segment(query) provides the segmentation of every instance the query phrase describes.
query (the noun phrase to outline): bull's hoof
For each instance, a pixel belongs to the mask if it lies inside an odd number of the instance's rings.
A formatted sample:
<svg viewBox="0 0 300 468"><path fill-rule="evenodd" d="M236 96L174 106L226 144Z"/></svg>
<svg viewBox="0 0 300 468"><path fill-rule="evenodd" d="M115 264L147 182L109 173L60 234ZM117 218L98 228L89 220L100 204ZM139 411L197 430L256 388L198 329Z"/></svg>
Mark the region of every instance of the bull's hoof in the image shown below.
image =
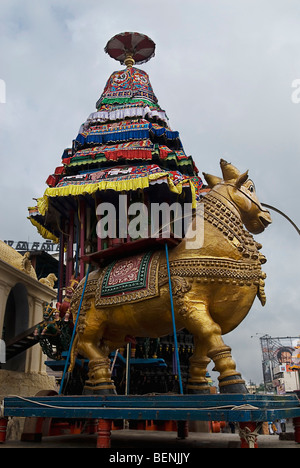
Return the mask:
<svg viewBox="0 0 300 468"><path fill-rule="evenodd" d="M248 392L247 387L246 389L245 380L241 379L240 375L233 375L220 380L219 385L219 386L220 393L234 393L247 394Z"/></svg>
<svg viewBox="0 0 300 468"><path fill-rule="evenodd" d="M201 384L194 384L188 383L187 388L187 393L190 394L209 394L210 392L210 387L209 385L205 383Z"/></svg>

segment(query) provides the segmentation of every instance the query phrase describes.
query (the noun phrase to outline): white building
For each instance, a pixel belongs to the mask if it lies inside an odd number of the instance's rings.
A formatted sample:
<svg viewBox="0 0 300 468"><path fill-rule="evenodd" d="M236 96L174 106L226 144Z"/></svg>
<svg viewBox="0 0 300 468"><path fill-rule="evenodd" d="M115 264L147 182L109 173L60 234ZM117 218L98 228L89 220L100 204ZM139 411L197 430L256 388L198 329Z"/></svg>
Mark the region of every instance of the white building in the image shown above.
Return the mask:
<svg viewBox="0 0 300 468"><path fill-rule="evenodd" d="M274 377L273 384L276 389L277 394L284 394L289 392L293 392L300 389L299 373L298 370L290 370L288 364L282 364L274 368Z"/></svg>
<svg viewBox="0 0 300 468"><path fill-rule="evenodd" d="M42 353L41 348L38 343L10 359L3 359L3 348L7 348L8 343L14 341L15 338L41 322L43 318L43 302L51 303L56 300L56 291L49 285L45 284L38 280L27 254L23 256L0 240L0 339L2 339L1 347L0 372L0 400L5 396L12 394L24 396L35 396L39 391L48 389L52 391L55 387L55 380L48 377L44 363L45 357Z"/></svg>

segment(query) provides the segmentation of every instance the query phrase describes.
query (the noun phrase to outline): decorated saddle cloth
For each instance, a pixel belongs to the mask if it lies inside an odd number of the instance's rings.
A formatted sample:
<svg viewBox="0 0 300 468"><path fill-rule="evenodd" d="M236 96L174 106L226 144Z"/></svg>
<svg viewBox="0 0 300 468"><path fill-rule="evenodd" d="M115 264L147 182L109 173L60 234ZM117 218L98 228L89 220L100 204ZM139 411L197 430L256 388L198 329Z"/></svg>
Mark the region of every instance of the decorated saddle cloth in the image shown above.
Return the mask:
<svg viewBox="0 0 300 468"><path fill-rule="evenodd" d="M116 260L111 263L101 271L95 294L95 306L100 307L120 304L130 302L136 302L159 295L158 280L158 269L160 252L151 252L143 253L127 258Z"/></svg>

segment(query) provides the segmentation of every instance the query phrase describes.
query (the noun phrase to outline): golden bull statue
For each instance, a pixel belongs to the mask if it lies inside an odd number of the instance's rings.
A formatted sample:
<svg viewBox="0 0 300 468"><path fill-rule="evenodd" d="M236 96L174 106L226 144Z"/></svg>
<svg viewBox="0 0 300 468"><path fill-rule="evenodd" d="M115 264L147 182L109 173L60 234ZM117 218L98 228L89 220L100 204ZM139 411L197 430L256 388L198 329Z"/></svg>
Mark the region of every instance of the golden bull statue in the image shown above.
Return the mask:
<svg viewBox="0 0 300 468"><path fill-rule="evenodd" d="M190 360L189 378L186 390L191 393L202 393L208 391L206 376L207 365L212 360L218 374L220 392L225 393L247 393L244 380L238 372L229 347L224 344L222 336L236 328L247 315L256 296L265 304L264 282L265 276L260 267L267 260L260 252L261 246L250 233L259 234L271 223L270 213L261 206L256 194L254 184L248 177L248 172L241 173L232 165L221 159L222 178L204 174L211 191L198 203L205 208L200 212L204 218L201 245L187 245L188 239L184 238L169 254L169 271L171 276L175 321L177 330L185 328L194 336L194 353ZM88 277L72 350L69 370L73 369L76 353L89 359L89 372L84 391L88 394L99 393L115 393L115 388L111 376L109 354L114 350L123 346L129 337L147 337L156 338L172 333L172 320L166 256L163 251L154 251L144 255L136 255L94 271ZM146 279L143 288L121 292L117 288L125 277L137 278L136 273L141 266L142 262ZM84 284L83 279L76 291L71 304L71 311L76 315Z"/></svg>

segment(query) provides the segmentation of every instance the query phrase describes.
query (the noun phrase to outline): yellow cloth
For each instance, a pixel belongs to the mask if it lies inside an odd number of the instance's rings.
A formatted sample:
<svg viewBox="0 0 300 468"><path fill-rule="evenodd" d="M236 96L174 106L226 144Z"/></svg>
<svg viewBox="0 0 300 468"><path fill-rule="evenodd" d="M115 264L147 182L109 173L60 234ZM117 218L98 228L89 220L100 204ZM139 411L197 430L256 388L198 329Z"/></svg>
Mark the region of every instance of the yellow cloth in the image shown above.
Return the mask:
<svg viewBox="0 0 300 468"><path fill-rule="evenodd" d="M57 187L47 188L43 196L37 200L37 204L39 212L43 217L48 210L49 198L55 197L76 196L87 194L92 194L98 191L106 190L125 191L135 190L148 188L150 182L163 178L167 178L167 182L171 191L178 194L182 193L183 186L189 185L192 192L192 207L196 208L195 188L192 182L188 179L181 181L175 185L169 176L166 176L165 172L163 173L149 174L149 175L133 179L120 180L116 181L105 180L94 183L79 185L69 185L61 187Z"/></svg>

